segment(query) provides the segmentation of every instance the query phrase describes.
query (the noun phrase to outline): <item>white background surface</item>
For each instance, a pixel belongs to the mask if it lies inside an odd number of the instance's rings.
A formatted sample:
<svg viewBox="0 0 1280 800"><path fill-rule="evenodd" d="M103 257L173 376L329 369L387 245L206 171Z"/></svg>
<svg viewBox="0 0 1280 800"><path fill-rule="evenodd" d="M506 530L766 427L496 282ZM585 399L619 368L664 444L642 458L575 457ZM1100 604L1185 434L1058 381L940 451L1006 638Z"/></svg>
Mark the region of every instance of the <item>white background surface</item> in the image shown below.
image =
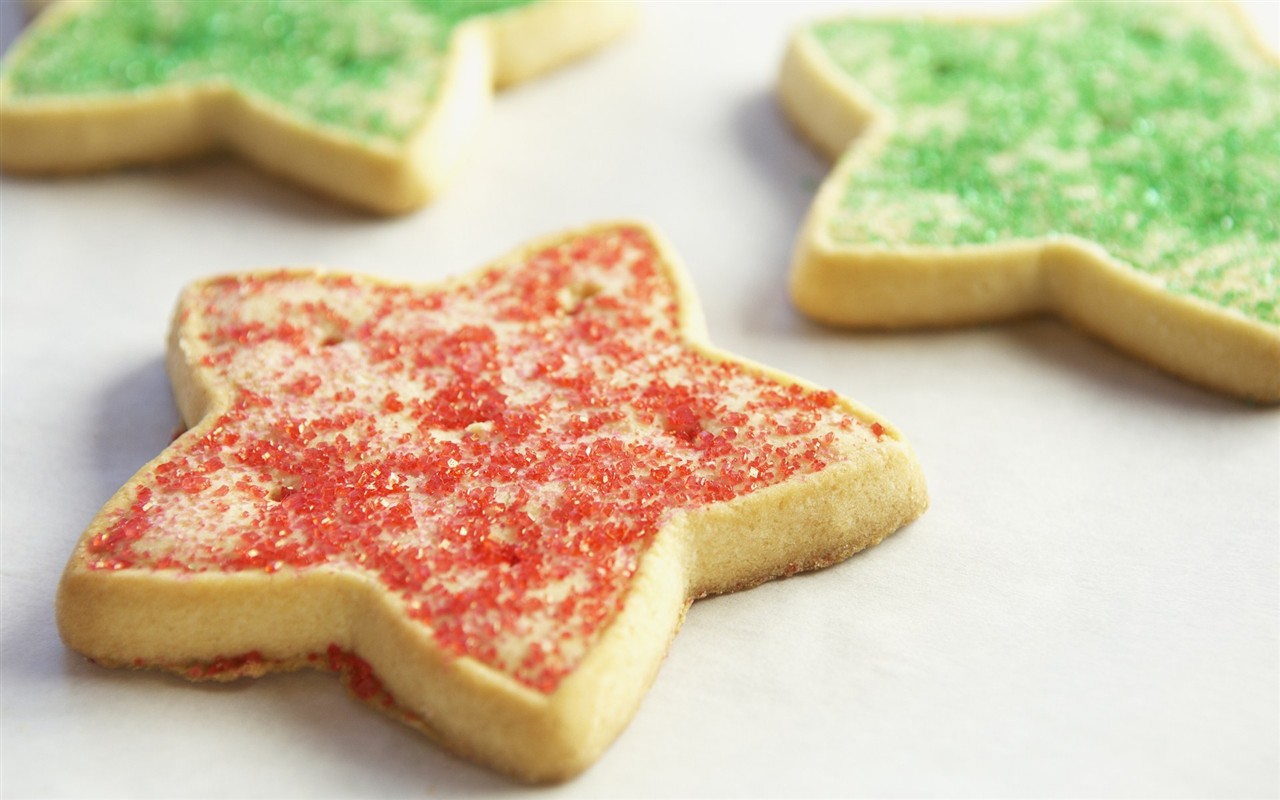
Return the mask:
<svg viewBox="0 0 1280 800"><path fill-rule="evenodd" d="M53 597L63 562L96 509L140 466L166 445L177 423L161 361L168 316L181 285L201 275L261 266L315 264L427 281L474 267L528 238L593 220L633 216L657 224L682 255L701 295L716 344L852 395L895 422L915 445L930 481L933 507L920 521L840 567L696 604L637 717L602 760L580 779L537 796L1054 795L1275 795L1279 790L1280 410L1255 408L1176 382L1048 319L957 331L866 335L825 330L797 316L784 292L792 238L827 163L796 139L770 95L787 32L802 21L874 4L666 3L647 5L642 27L601 56L503 95L454 189L425 211L391 220L365 218L265 178L232 158L73 180L0 182L3 283L3 789L6 796L319 796L522 795L526 790L443 754L418 734L352 700L329 674L304 673L205 687L160 674L101 670L63 648L54 630ZM1275 47L1280 11L1275 3L1248 6ZM1 31L7 43L23 22L20 5L4 2Z"/></svg>

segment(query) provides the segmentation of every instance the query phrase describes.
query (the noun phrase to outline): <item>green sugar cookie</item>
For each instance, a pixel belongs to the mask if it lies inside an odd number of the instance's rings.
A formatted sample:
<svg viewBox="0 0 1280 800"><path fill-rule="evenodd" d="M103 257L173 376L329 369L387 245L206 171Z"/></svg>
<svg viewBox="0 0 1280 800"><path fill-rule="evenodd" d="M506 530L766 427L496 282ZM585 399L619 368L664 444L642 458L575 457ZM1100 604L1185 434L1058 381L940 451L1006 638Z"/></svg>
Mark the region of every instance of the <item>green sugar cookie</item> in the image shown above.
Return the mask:
<svg viewBox="0 0 1280 800"><path fill-rule="evenodd" d="M1265 401L1280 401L1280 67L1230 6L1219 4L1130 4L1063 3L1024 19L975 21L841 19L814 24L794 37L779 80L782 105L802 132L841 160L818 194L798 246L791 284L798 305L815 318L840 325L875 327L965 324L1051 310L1125 350L1182 377L1220 391Z"/></svg>
<svg viewBox="0 0 1280 800"><path fill-rule="evenodd" d="M23 174L76 172L175 159L219 148L233 149L268 170L356 205L383 212L405 211L430 199L449 178L484 115L494 86L524 79L604 44L631 23L632 10L623 3L558 0L385 0L376 3L323 0L100 0L63 3L44 14L0 66L0 167Z"/></svg>

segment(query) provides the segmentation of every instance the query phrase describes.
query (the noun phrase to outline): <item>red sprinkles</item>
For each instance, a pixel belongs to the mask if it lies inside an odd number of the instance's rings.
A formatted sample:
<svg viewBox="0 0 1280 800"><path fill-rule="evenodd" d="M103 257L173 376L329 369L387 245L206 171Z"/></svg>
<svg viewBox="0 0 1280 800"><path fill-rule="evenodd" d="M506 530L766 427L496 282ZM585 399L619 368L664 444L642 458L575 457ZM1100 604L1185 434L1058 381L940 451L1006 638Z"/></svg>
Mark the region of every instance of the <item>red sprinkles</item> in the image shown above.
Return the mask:
<svg viewBox="0 0 1280 800"><path fill-rule="evenodd" d="M752 369L703 355L680 339L673 281L644 231L625 227L582 236L444 288L415 288L342 277L289 273L221 278L201 285L180 310L185 332L206 347L198 363L230 387L231 404L217 419L178 439L139 484L135 498L88 542L89 566L98 569L208 571L358 570L375 576L448 652L481 660L539 691L552 692L620 607L641 553L671 513L731 499L823 468L884 435L883 427L860 425L830 393L777 382ZM373 689L376 679L332 650L355 685Z"/></svg>

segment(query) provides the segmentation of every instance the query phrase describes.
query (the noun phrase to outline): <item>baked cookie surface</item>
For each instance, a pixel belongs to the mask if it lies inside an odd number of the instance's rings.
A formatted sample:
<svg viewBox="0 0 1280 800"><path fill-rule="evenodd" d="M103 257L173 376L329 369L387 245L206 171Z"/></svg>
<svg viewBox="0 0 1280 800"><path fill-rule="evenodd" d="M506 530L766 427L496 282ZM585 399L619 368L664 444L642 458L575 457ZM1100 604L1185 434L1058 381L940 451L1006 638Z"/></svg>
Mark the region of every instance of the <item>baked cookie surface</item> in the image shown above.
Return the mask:
<svg viewBox="0 0 1280 800"><path fill-rule="evenodd" d="M409 210L436 195L452 175L484 115L493 88L529 78L603 45L630 25L635 11L625 2L549 0L384 0L374 3L327 0L68 0L46 11L5 58L0 76L0 166L21 173L77 172L177 159L217 149L235 150L263 168L350 203L383 213Z"/></svg>
<svg viewBox="0 0 1280 800"><path fill-rule="evenodd" d="M793 38L778 87L783 108L803 133L841 161L820 190L796 249L792 278L793 295L804 312L833 324L875 327L964 324L1050 310L1169 372L1218 390L1263 401L1280 401L1280 131L1280 68L1231 7L1223 4L1062 3L1024 19L992 21L835 20L810 26Z"/></svg>
<svg viewBox="0 0 1280 800"><path fill-rule="evenodd" d="M451 750L529 781L561 780L590 765L629 720L692 599L832 563L878 541L923 511L927 493L913 453L892 427L844 398L716 350L707 344L695 298L667 248L645 227L623 224L594 227L531 245L472 275L433 288L393 284L359 276L299 271L231 275L196 283L183 292L174 321L168 362L179 407L191 428L112 497L80 540L59 586L58 621L65 642L102 664L168 669L194 679L222 679L306 666L342 671L357 695L423 729Z"/></svg>

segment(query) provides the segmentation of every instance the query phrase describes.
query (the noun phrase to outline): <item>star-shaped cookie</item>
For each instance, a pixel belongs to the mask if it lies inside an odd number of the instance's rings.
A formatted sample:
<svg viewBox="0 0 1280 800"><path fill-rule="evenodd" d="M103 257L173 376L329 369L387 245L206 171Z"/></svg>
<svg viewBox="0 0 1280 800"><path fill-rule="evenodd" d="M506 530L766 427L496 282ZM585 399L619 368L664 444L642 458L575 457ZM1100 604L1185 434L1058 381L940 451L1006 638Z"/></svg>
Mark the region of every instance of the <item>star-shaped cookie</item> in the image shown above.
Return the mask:
<svg viewBox="0 0 1280 800"><path fill-rule="evenodd" d="M785 112L808 137L841 160L819 191L796 248L791 287L798 306L818 320L853 327L894 327L967 324L1051 310L1124 350L1185 379L1237 396L1280 402L1280 67L1231 6L1218 3L1077 3L1058 4L1024 19L976 21L839 19L815 24L794 37L780 75L779 94Z"/></svg>
<svg viewBox="0 0 1280 800"><path fill-rule="evenodd" d="M340 670L358 695L427 731L452 750L528 781L562 780L592 763L634 713L692 599L834 563L879 540L923 511L927 493L913 452L892 427L844 398L719 351L707 343L695 297L670 252L651 230L614 223L535 243L469 276L438 286L397 285L359 276L299 271L230 275L186 288L175 315L168 362L182 416L192 427L110 499L76 547L58 591L58 624L67 644L102 664L170 669L193 678L217 679L308 666Z"/></svg>
<svg viewBox="0 0 1280 800"><path fill-rule="evenodd" d="M173 160L221 149L233 150L265 170L359 207L382 213L404 212L431 200L452 177L484 117L494 88L529 78L602 46L631 25L635 9L624 0L217 0L66 0L44 12L0 64L0 167L16 173L70 173Z"/></svg>

